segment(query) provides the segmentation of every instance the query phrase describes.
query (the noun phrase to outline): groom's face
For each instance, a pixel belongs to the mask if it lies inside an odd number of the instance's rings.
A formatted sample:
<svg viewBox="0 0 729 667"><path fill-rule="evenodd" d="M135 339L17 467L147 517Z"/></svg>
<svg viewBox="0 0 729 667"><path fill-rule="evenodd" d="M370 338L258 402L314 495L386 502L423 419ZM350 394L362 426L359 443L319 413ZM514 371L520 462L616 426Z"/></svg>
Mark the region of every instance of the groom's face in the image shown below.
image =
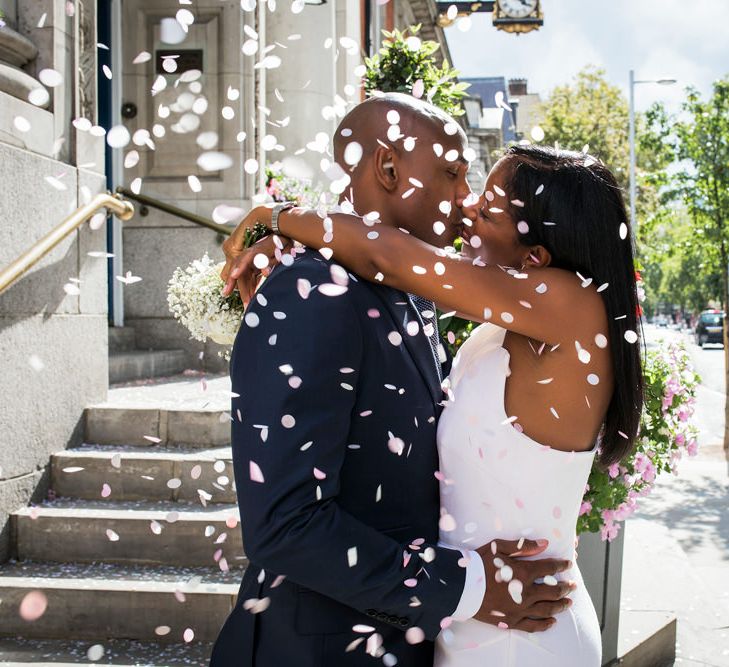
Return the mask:
<svg viewBox="0 0 729 667"><path fill-rule="evenodd" d="M421 240L440 247L451 244L461 231L463 223L461 205L471 192L466 179L469 164L466 157L467 140L464 131L449 117L419 103L395 104L386 99L374 98L354 108L342 122L335 137L334 158L352 177L352 186L342 195L350 200L360 215L377 210L382 221L390 226L403 228ZM346 149L353 141L364 149L364 158L354 167L347 166ZM398 132L394 137L392 125L396 120Z"/></svg>
<svg viewBox="0 0 729 667"><path fill-rule="evenodd" d="M393 205L401 226L419 239L436 246L451 245L460 232L463 224L461 205L471 192L466 178L469 166L464 154L467 145L465 135L460 130L448 135L440 121L422 126L412 151L402 150L402 141L397 146L396 162L399 182L398 196Z"/></svg>

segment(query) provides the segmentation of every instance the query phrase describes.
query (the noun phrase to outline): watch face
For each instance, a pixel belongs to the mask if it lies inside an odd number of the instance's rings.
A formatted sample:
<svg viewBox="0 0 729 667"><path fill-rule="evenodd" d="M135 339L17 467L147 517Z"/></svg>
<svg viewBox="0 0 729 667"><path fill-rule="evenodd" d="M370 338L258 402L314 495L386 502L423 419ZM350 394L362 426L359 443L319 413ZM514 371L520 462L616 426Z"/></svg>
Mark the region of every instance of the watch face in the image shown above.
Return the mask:
<svg viewBox="0 0 729 667"><path fill-rule="evenodd" d="M538 4L538 0L499 0L499 6L505 15L511 18L525 18L531 15L536 9Z"/></svg>

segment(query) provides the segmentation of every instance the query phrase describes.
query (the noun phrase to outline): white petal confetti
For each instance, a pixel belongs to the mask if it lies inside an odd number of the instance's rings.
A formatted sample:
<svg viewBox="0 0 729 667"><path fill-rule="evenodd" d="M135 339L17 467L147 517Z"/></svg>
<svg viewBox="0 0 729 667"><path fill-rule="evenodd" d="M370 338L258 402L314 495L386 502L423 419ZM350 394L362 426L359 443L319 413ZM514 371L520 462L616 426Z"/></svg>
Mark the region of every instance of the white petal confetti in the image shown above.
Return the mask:
<svg viewBox="0 0 729 667"><path fill-rule="evenodd" d="M60 72L59 72L54 69L48 68L40 71L37 78L46 86L52 88L59 86L63 83L63 77Z"/></svg>

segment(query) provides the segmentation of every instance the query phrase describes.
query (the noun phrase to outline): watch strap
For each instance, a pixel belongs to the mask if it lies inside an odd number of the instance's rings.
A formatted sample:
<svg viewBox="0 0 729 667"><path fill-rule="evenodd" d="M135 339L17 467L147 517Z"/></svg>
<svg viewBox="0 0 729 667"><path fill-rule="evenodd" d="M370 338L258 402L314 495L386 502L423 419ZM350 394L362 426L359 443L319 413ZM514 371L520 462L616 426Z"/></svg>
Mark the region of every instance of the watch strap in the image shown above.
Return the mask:
<svg viewBox="0 0 729 667"><path fill-rule="evenodd" d="M273 209L271 221L271 229L274 234L281 235L279 224L279 216L281 212L288 210L295 207L296 203L291 201L287 201L275 205Z"/></svg>

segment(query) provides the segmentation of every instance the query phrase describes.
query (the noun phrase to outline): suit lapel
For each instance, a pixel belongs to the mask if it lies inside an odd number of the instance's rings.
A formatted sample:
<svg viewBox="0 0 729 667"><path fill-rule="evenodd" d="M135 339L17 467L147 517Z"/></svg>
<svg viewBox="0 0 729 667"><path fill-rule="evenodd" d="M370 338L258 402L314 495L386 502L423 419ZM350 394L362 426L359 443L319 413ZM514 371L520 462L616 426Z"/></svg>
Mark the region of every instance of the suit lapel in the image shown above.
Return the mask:
<svg viewBox="0 0 729 667"><path fill-rule="evenodd" d="M423 324L419 314L405 293L389 288L375 290L378 295L395 322L402 337L402 344L412 358L431 394L433 401L436 406L443 400L443 394L438 377L429 341L423 332ZM407 332L407 323L414 320L419 326L419 331L417 335L411 337Z"/></svg>

